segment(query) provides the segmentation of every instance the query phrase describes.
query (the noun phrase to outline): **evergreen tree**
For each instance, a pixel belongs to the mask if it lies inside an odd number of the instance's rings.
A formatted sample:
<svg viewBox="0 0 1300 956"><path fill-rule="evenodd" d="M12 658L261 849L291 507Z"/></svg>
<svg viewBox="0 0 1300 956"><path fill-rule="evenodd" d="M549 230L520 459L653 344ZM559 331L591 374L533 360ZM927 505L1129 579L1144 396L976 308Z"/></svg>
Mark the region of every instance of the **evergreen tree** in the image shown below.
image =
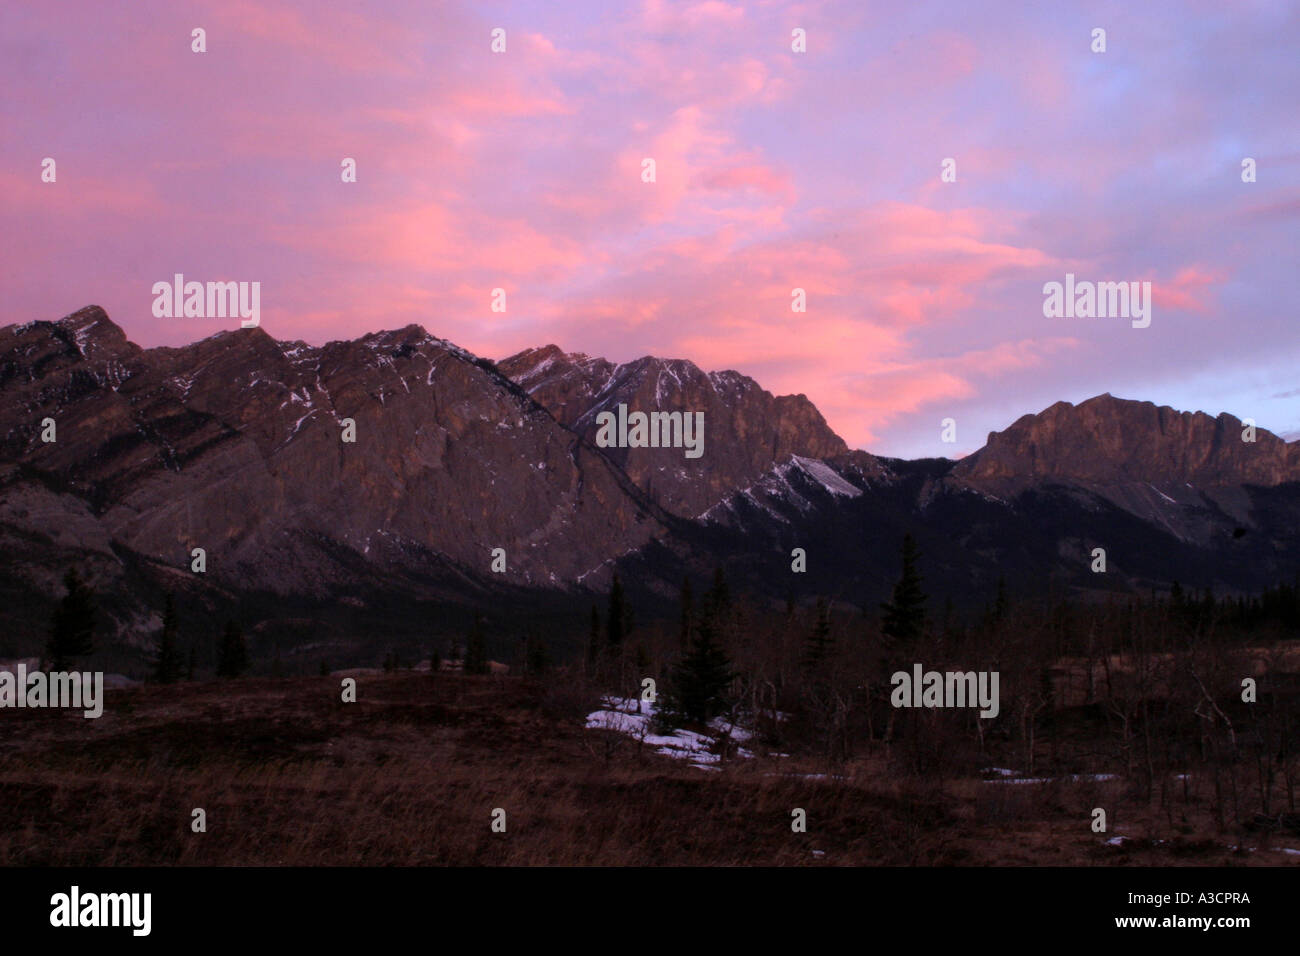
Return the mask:
<svg viewBox="0 0 1300 956"><path fill-rule="evenodd" d="M681 588L680 603L680 624L679 639L681 648L684 652L689 645L693 619L693 596L689 576L684 574Z"/></svg>
<svg viewBox="0 0 1300 956"><path fill-rule="evenodd" d="M241 629L235 621L229 619L225 625L219 648L217 676L224 678L237 678L248 669L248 649Z"/></svg>
<svg viewBox="0 0 1300 956"><path fill-rule="evenodd" d="M823 664L828 661L833 649L833 643L828 604L825 598L817 598L816 615L814 627L806 643L803 665L808 671L813 672L820 670Z"/></svg>
<svg viewBox="0 0 1300 956"><path fill-rule="evenodd" d="M195 644L191 644L188 657L186 672L186 680L191 682L195 680L197 664L197 652Z"/></svg>
<svg viewBox="0 0 1300 956"><path fill-rule="evenodd" d="M730 591L723 569L719 566L715 570L712 584L703 601L704 606L700 618L710 618L714 638L721 646L728 647L734 646L737 624L735 610L733 606Z"/></svg>
<svg viewBox="0 0 1300 956"><path fill-rule="evenodd" d="M626 601L623 586L617 574L615 574L611 588L606 626L607 644L613 650L620 649L627 632L627 612Z"/></svg>
<svg viewBox="0 0 1300 956"><path fill-rule="evenodd" d="M463 669L465 674L480 675L487 674L489 671L482 615L476 615L469 635L467 639Z"/></svg>
<svg viewBox="0 0 1300 956"><path fill-rule="evenodd" d="M915 542L911 534L906 534L903 541L901 575L893 590L892 599L880 606L884 612L882 631L896 646L907 646L919 639L924 626L926 597L921 588L922 581L917 567L919 555Z"/></svg>
<svg viewBox="0 0 1300 956"><path fill-rule="evenodd" d="M730 593L723 569L719 566L715 570L713 585L708 595L709 611L717 617L722 618L731 610L731 600Z"/></svg>
<svg viewBox="0 0 1300 956"><path fill-rule="evenodd" d="M53 613L49 629L46 650L50 670L61 671L65 669L71 658L87 656L94 652L93 633L95 621L93 593L76 572L75 568L70 568L65 575L63 583L67 592Z"/></svg>
<svg viewBox="0 0 1300 956"><path fill-rule="evenodd" d="M181 674L181 663L178 642L179 625L172 594L168 592L165 599L162 628L155 660L153 676L154 680L160 683L172 683L177 681Z"/></svg>
<svg viewBox="0 0 1300 956"><path fill-rule="evenodd" d="M323 677L328 677L331 671L330 666L327 660L321 659L319 670L319 675Z"/></svg>
<svg viewBox="0 0 1300 956"><path fill-rule="evenodd" d="M600 634L601 630L599 614L597 606L593 604L591 608L590 626L586 652L586 661L588 674L592 672L597 662L600 648Z"/></svg>
<svg viewBox="0 0 1300 956"><path fill-rule="evenodd" d="M691 648L674 670L666 712L690 721L703 723L727 709L726 695L734 676L730 662L717 637L715 615L706 613L697 624Z"/></svg>
<svg viewBox="0 0 1300 956"><path fill-rule="evenodd" d="M539 676L545 673L552 663L548 647L544 641L530 635L526 641L525 664L526 672L533 676Z"/></svg>
<svg viewBox="0 0 1300 956"><path fill-rule="evenodd" d="M442 658L440 652L435 648L431 651L430 662L430 674L438 674L441 670Z"/></svg>
<svg viewBox="0 0 1300 956"><path fill-rule="evenodd" d="M993 612L993 619L995 623L1000 623L1004 620L1009 608L1005 577L1000 575L998 579L996 597Z"/></svg>

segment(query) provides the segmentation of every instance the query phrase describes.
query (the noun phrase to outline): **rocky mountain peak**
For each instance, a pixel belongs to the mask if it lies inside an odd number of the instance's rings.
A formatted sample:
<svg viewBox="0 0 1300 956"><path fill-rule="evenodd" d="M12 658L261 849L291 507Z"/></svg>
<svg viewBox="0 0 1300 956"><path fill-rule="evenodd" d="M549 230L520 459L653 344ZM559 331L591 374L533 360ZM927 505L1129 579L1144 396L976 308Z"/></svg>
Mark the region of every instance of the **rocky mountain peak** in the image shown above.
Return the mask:
<svg viewBox="0 0 1300 956"><path fill-rule="evenodd" d="M1097 482L1175 482L1207 487L1247 484L1270 486L1300 479L1300 444L1286 442L1266 430L1256 429L1253 443L1242 439L1247 426L1227 412L1214 417L1202 412L1184 412L1149 402L1121 399L1105 393L1075 405L1061 401L1037 414L1025 415L1003 431L990 433L986 446L956 464L952 475L972 480L1061 478Z"/></svg>
<svg viewBox="0 0 1300 956"><path fill-rule="evenodd" d="M592 441L596 440L601 412L617 413L621 404L630 411L704 413L704 456L687 460L679 448L609 448L604 451L643 490L669 511L684 517L697 517L737 488L744 488L790 457L824 458L844 454L848 446L831 430L816 407L802 395L774 396L749 377L733 370L706 373L689 360L645 356L620 364L551 346L523 351L500 362L498 367L562 423Z"/></svg>

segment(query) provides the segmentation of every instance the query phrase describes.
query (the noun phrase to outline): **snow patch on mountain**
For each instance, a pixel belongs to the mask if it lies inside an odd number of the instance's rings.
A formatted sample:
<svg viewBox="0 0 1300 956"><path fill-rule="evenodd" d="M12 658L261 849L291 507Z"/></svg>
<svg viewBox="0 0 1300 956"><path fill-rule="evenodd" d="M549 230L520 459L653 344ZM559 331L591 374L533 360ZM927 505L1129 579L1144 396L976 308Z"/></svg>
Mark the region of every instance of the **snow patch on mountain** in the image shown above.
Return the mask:
<svg viewBox="0 0 1300 956"><path fill-rule="evenodd" d="M791 462L784 467L788 469L792 465L797 466L831 493L852 498L859 496L864 492L843 478L823 461L796 456L792 456Z"/></svg>

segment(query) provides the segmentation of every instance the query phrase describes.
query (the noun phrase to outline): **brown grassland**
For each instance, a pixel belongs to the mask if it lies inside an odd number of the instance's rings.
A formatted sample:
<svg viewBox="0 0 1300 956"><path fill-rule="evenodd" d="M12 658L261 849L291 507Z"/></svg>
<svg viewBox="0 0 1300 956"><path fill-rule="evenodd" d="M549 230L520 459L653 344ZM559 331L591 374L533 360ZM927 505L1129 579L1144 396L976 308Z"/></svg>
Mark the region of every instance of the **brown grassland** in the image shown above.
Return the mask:
<svg viewBox="0 0 1300 956"><path fill-rule="evenodd" d="M103 717L88 721L77 712L0 710L0 865L402 865L1082 865L1300 865L1300 839L1230 828L1218 834L1194 779L1176 815L1161 812L1123 780L1013 785L970 778L927 780L893 775L879 752L843 761L831 773L807 760L770 755L728 762L716 772L690 766L612 732L583 729L595 697L564 680L399 673L358 677L358 703L341 703L339 676L200 682L109 691ZM1108 807L1109 833L1094 834L1089 826L1093 806ZM807 833L791 832L791 810L807 810ZM493 808L506 810L506 833L490 830ZM206 811L206 833L191 832L192 809ZM1129 838L1121 847L1105 842L1119 833Z"/></svg>

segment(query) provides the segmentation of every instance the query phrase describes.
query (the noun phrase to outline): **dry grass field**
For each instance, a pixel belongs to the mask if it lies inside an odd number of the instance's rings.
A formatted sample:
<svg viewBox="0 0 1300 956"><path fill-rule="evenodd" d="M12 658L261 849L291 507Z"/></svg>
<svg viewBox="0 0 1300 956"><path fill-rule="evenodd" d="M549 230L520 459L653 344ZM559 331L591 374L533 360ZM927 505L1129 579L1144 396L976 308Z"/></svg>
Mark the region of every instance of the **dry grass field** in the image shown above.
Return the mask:
<svg viewBox="0 0 1300 956"><path fill-rule="evenodd" d="M104 716L94 721L66 711L0 711L0 865L902 865L1294 865L1300 863L1300 839L1285 840L1234 827L1219 834L1196 794L1172 816L1137 800L1123 780L1009 784L972 778L925 781L891 775L882 755L851 760L833 770L775 754L728 762L716 771L690 766L612 732L584 730L584 717L596 701L561 678L543 683L517 678L400 673L359 677L358 703L341 703L338 676L195 683L109 691ZM1090 832L1091 807L1109 807L1109 833ZM791 809L807 810L807 833L791 832ZM206 833L190 830L195 807L206 813ZM506 812L506 833L490 829L495 808Z"/></svg>

